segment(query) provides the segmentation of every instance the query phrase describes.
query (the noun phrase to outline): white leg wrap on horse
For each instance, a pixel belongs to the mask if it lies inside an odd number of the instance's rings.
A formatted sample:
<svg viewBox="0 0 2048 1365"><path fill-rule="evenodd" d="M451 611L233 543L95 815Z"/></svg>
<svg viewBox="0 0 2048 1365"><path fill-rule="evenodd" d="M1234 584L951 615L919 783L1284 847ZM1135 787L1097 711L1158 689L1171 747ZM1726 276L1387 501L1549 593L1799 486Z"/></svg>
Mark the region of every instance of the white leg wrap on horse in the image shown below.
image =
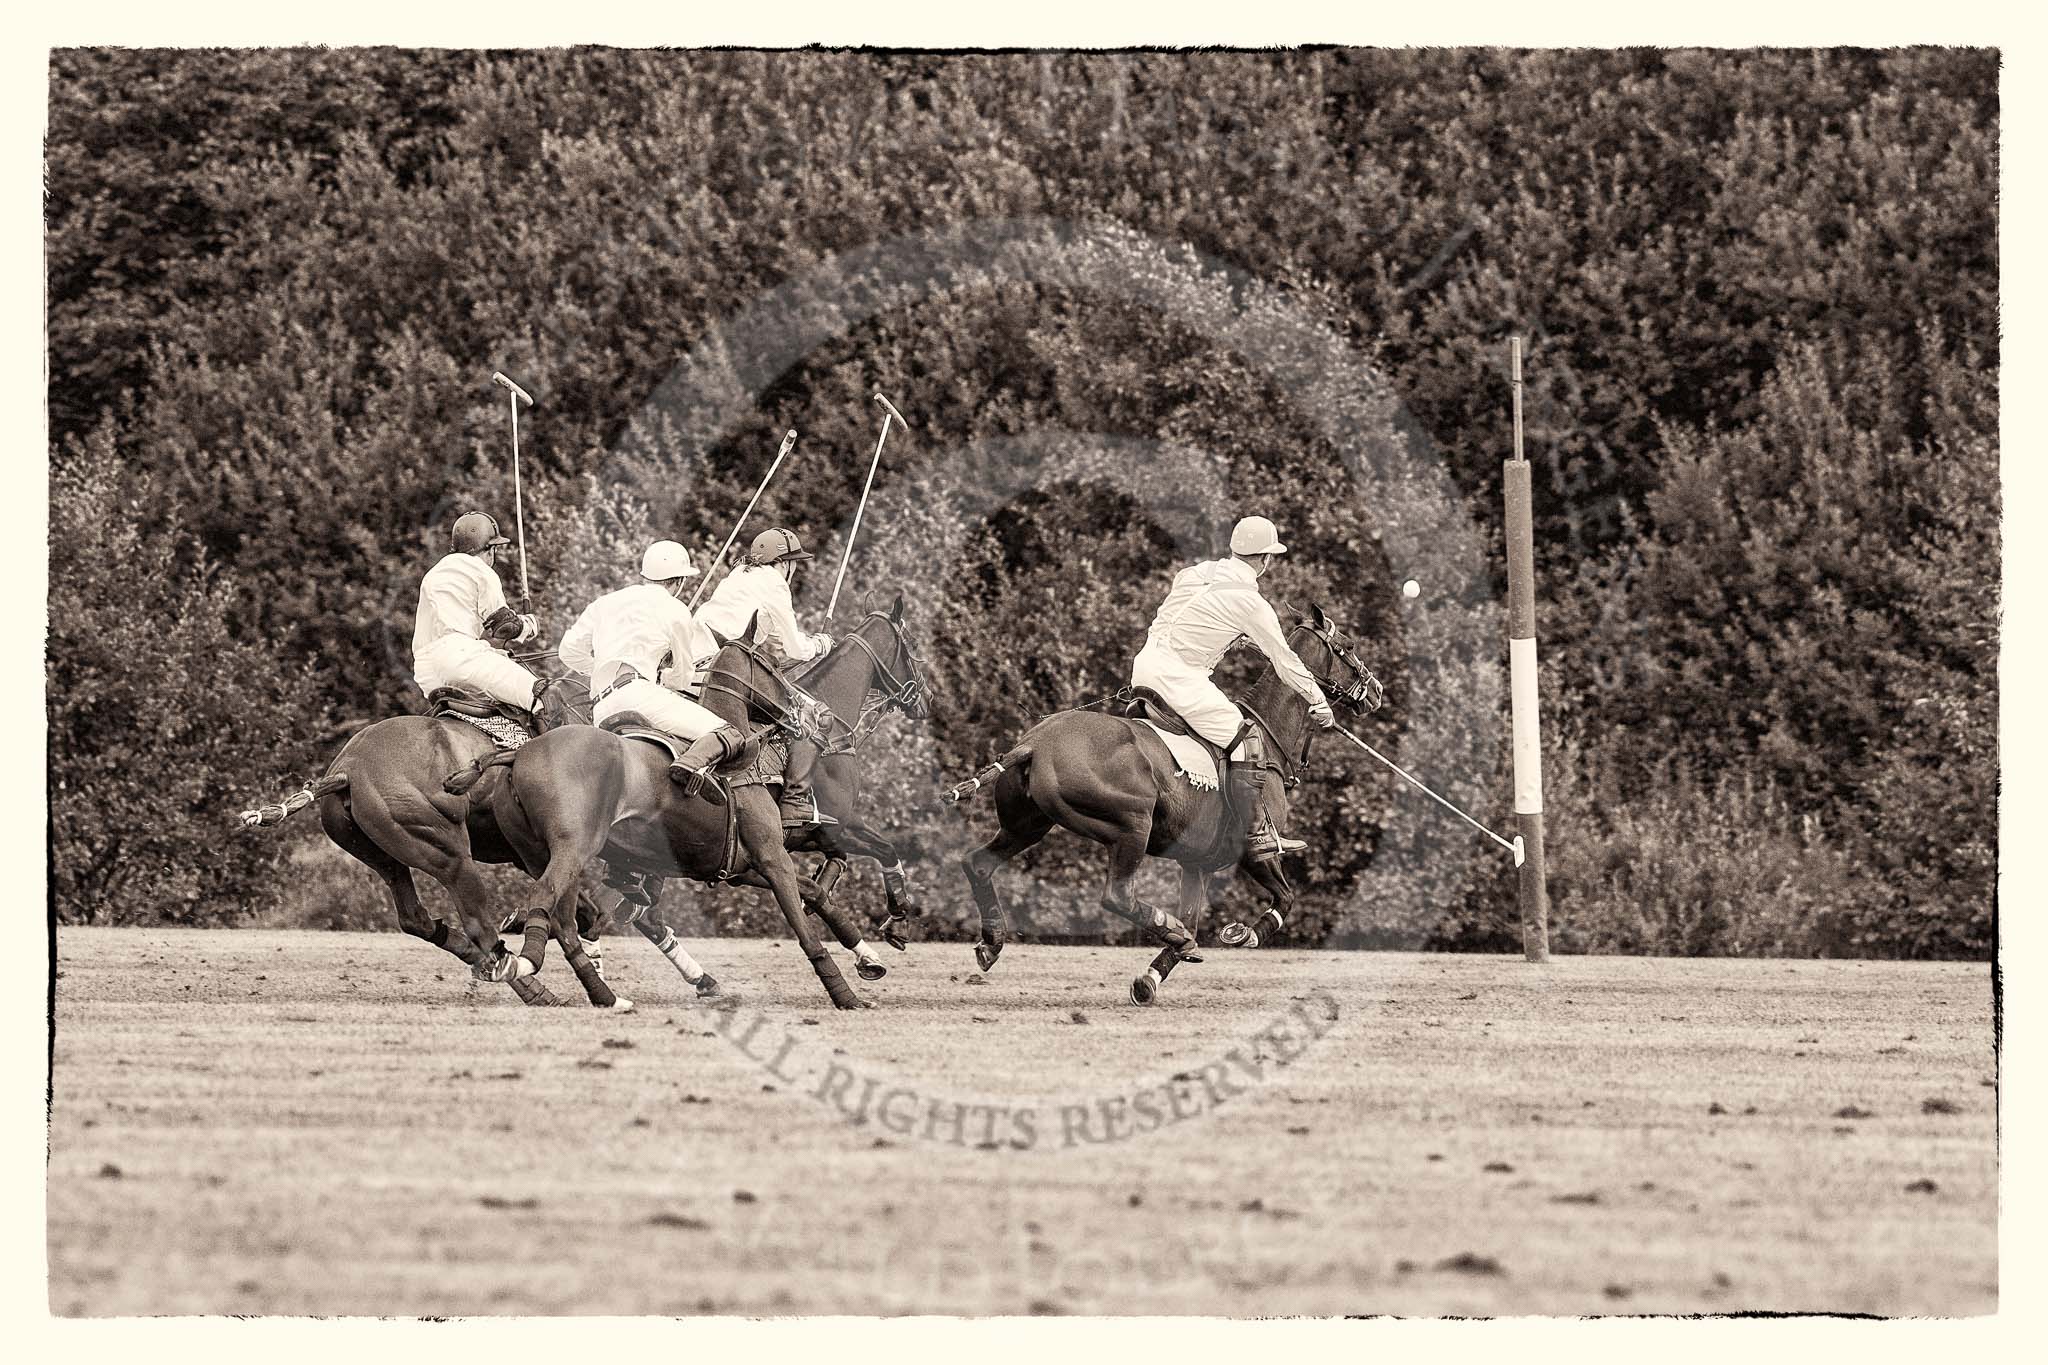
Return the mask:
<svg viewBox="0 0 2048 1365"><path fill-rule="evenodd" d="M1150 981L1155 989L1162 984L1163 979L1156 969L1148 967L1143 974Z"/></svg>
<svg viewBox="0 0 2048 1365"><path fill-rule="evenodd" d="M694 984L703 978L704 971L700 964L689 954L679 946L666 954L687 983Z"/></svg>
<svg viewBox="0 0 2048 1365"><path fill-rule="evenodd" d="M514 978L522 978L536 974L538 969L531 961L522 954L516 954L512 956Z"/></svg>

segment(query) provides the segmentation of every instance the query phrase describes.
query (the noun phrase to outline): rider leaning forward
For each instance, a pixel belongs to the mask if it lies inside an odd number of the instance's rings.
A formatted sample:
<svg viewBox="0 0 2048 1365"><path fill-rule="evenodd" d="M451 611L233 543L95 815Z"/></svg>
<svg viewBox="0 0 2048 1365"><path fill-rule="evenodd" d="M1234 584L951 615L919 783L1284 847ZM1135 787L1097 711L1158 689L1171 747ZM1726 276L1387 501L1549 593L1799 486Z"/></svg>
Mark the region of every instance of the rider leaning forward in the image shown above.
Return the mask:
<svg viewBox="0 0 2048 1365"><path fill-rule="evenodd" d="M751 543L745 563L728 575L697 614L700 622L728 640L746 631L750 621L757 622L756 642L774 650L787 663L803 663L821 657L833 647L832 636L804 632L793 609L791 585L798 566L813 559L792 531L780 527L762 531ZM781 801L784 827L839 823L819 810L812 792L811 775L821 752L817 744L806 735L791 742Z"/></svg>
<svg viewBox="0 0 2048 1365"><path fill-rule="evenodd" d="M1202 737L1219 748L1231 744L1244 722L1243 714L1210 678L1214 668L1228 649L1247 637L1266 655L1280 677L1309 703L1311 714L1326 729L1336 718L1320 687L1286 641L1275 611L1259 592L1257 582L1286 550L1271 520L1254 515L1237 522L1230 539L1231 557L1198 563L1178 573L1149 630L1147 642L1133 663L1131 682L1157 692ZM1303 842L1281 838L1273 813L1276 804L1267 789L1270 775L1260 763L1264 746L1256 725L1247 733L1230 766L1232 780L1254 813L1246 848L1254 854L1299 850Z"/></svg>
<svg viewBox="0 0 2048 1365"><path fill-rule="evenodd" d="M452 550L431 568L420 585L413 642L414 679L425 693L452 686L484 693L506 706L530 713L538 709L538 697L547 683L495 648L527 642L539 634L536 617L512 612L495 569L496 553L510 544L489 514L472 511L457 517L451 531Z"/></svg>

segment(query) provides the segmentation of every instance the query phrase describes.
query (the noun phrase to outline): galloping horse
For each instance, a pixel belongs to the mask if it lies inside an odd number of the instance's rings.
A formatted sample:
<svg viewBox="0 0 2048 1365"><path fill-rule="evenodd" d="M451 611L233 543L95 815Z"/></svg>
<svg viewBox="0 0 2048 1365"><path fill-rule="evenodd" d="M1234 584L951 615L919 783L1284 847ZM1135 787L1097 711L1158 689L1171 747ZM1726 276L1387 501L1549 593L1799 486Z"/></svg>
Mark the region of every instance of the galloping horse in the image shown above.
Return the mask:
<svg viewBox="0 0 2048 1365"><path fill-rule="evenodd" d="M1058 713L1040 722L995 764L945 794L948 801L990 784L1001 830L966 857L965 870L982 919L976 957L984 972L993 967L1007 938L1009 915L995 889L994 875L1007 862L1039 843L1057 824L1110 848L1110 864L1101 902L1105 909L1143 929L1164 947L1130 988L1133 1003L1148 1004L1178 961L1199 961L1192 926L1225 873L1237 866L1268 892L1272 903L1252 928L1229 926L1223 941L1257 946L1257 926L1272 919L1271 934L1280 931L1295 897L1276 852L1247 853L1246 836L1251 812L1227 800L1229 779L1214 793L1196 789L1176 774L1176 759L1158 735L1141 721L1085 708ZM1304 764L1312 732L1307 703L1269 666L1239 706L1264 733L1269 790L1278 797ZM1356 712L1378 707L1384 691L1318 606L1289 631L1288 640L1330 700ZM1178 917L1135 898L1132 882L1147 855L1170 857L1181 865Z"/></svg>
<svg viewBox="0 0 2048 1365"><path fill-rule="evenodd" d="M482 978L504 980L491 969L504 955L477 863L513 863L517 856L500 836L489 811L443 789L450 770L487 761L496 750L492 739L477 727L450 716L406 715L379 720L351 738L321 777L276 805L242 813L245 827L275 825L309 804L317 804L321 823L330 840L373 870L387 885L402 930L458 957ZM555 679L542 695L544 729L588 720L588 692L577 679ZM412 873L417 870L436 878L454 897L461 923L453 925L433 917L422 906ZM563 1003L539 982L515 981L512 988L530 1005ZM586 899L581 907L589 924L598 918L596 907Z"/></svg>
<svg viewBox="0 0 2048 1365"><path fill-rule="evenodd" d="M497 825L529 871L540 877L543 901L526 916L526 945L511 969L520 977L539 971L551 932L595 1003L604 1004L610 990L584 958L574 932L578 873L589 860L601 856L614 873L660 878L678 873L709 884L731 881L767 886L836 1008L868 1007L850 987L808 923L805 897L860 959L864 975L879 975L879 964L813 884L799 875L786 850L778 802L758 772L761 731L752 736L739 774L723 773L725 803L687 795L667 776L671 755L663 744L581 725L550 731L517 750L489 801ZM794 717L785 683L745 638L725 643L709 669L705 704L710 705L713 685L734 690L746 720L780 726Z"/></svg>
<svg viewBox="0 0 2048 1365"><path fill-rule="evenodd" d="M840 819L837 825L813 825L790 831L786 846L793 852L818 852L827 858L817 882L827 895L851 857L867 857L881 866L887 909L878 932L899 951L906 947L902 926L921 911L909 896L908 873L893 843L865 819L858 750L892 708L917 721L929 717L929 694L903 623L903 600L899 593L889 610L869 610L829 653L794 675L798 698L815 704L824 740L815 780L820 799ZM738 696L728 687L706 687L703 704L730 724L741 725Z"/></svg>

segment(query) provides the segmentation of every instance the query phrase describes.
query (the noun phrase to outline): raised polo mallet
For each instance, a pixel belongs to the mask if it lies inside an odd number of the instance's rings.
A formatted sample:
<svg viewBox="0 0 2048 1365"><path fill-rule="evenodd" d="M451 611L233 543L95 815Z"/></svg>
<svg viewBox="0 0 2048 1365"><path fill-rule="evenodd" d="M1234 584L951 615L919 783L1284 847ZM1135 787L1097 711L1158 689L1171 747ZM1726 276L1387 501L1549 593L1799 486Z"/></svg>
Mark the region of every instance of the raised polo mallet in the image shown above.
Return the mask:
<svg viewBox="0 0 2048 1365"><path fill-rule="evenodd" d="M776 458L718 555L701 577L699 586L688 605L693 610L711 580L736 541L743 526L792 447L797 437L796 429L791 429L785 434Z"/></svg>
<svg viewBox="0 0 2048 1365"><path fill-rule="evenodd" d="M892 419L908 428L910 424L879 389L872 397L885 408L885 417L877 447L849 536L827 613L827 620L833 617L869 495Z"/></svg>
<svg viewBox="0 0 2048 1365"><path fill-rule="evenodd" d="M503 373L493 371L493 382L507 389L511 412L512 464L515 487L515 517L519 555L522 605L530 602L530 590L523 534L523 501L521 485L518 438L518 412L521 399L530 407L534 401L529 393Z"/></svg>

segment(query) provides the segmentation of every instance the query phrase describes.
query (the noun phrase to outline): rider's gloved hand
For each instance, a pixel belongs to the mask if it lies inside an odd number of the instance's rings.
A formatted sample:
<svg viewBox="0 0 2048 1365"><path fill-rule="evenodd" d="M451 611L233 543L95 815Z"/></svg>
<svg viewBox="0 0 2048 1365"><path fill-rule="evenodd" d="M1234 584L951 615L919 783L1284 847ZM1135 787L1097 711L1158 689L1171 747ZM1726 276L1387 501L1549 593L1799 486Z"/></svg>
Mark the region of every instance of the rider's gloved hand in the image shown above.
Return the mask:
<svg viewBox="0 0 2048 1365"><path fill-rule="evenodd" d="M1333 728L1337 722L1332 708L1327 701L1319 701L1311 705L1310 714L1323 729Z"/></svg>
<svg viewBox="0 0 2048 1365"><path fill-rule="evenodd" d="M515 643L525 643L532 640L538 636L539 630L537 616L533 614L520 614L518 618L521 625L520 632L517 637Z"/></svg>
<svg viewBox="0 0 2048 1365"><path fill-rule="evenodd" d="M813 639L817 646L816 655L822 655L828 653L834 646L833 637L823 633L814 635Z"/></svg>

